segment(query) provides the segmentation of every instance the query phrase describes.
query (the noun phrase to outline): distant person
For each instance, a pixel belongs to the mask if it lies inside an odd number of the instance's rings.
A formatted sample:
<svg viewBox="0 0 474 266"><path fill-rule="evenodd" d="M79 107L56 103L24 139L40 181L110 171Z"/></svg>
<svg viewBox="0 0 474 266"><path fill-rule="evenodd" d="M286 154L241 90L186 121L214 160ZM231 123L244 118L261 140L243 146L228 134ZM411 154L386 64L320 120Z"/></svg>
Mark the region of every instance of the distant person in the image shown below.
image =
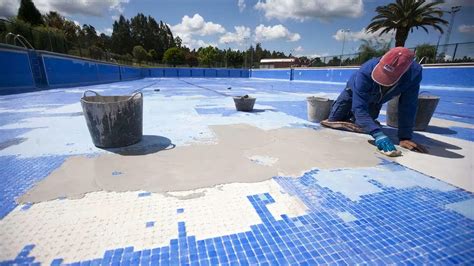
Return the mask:
<svg viewBox="0 0 474 266"><path fill-rule="evenodd" d="M328 119L320 123L326 127L370 134L375 140L375 144L380 151L390 156L396 156L401 154L395 147L392 141L382 132L380 124L376 120L381 110L382 104L397 96L400 96L398 110L398 130L399 146L427 154L426 148L412 141L412 137L420 84L422 77L422 67L414 59L414 53L405 47L395 47L388 51L383 57L372 59L363 64L357 72L352 75L341 93L333 105Z"/></svg>

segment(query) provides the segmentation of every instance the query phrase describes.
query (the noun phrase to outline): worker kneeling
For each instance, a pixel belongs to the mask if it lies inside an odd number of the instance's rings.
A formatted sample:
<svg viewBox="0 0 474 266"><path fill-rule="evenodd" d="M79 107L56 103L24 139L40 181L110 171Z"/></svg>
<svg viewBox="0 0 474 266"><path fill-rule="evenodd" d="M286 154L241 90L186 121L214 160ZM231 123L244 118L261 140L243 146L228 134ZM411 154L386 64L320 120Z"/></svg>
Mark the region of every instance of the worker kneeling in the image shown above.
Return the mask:
<svg viewBox="0 0 474 266"><path fill-rule="evenodd" d="M387 52L383 57L372 59L363 64L357 72L353 74L347 83L345 90L341 93L333 105L328 119L320 123L327 127L352 131L369 133L375 140L375 144L380 151L390 156L396 156L401 154L395 147L391 140L382 132L380 124L376 120L381 110L382 104L397 96L400 96L398 110L398 135L401 147L425 153L428 152L423 146L412 141L412 137L420 84L422 77L422 67L414 59L414 53L405 47L396 47Z"/></svg>

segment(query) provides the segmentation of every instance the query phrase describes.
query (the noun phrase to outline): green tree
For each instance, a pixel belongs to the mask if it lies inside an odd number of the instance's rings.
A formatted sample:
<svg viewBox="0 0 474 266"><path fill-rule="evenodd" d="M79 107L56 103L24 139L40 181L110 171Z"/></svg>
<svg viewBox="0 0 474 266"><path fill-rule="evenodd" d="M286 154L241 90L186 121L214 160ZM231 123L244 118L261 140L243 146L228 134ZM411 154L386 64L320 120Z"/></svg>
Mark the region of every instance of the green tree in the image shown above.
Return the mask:
<svg viewBox="0 0 474 266"><path fill-rule="evenodd" d="M158 60L158 56L157 52L153 49L150 49L148 52L149 56L153 61L157 61Z"/></svg>
<svg viewBox="0 0 474 266"><path fill-rule="evenodd" d="M376 9L377 15L372 18L371 22L367 27L368 32L374 32L381 30L379 35L395 30L395 46L404 46L408 36L409 32L413 32L414 28L418 29L420 27L428 33L427 26L433 27L441 33L443 33L443 29L440 25L445 25L449 22L441 18L443 15L443 11L438 7L442 1L436 1L427 3L425 0L396 0L396 3L391 3L385 6L378 6Z"/></svg>
<svg viewBox="0 0 474 266"><path fill-rule="evenodd" d="M339 66L341 62L340 58L336 56L333 57L333 58L328 61L327 65L332 66Z"/></svg>
<svg viewBox="0 0 474 266"><path fill-rule="evenodd" d="M229 49L228 53L227 51L228 64L235 68L242 66L244 59L243 54L238 51L233 51Z"/></svg>
<svg viewBox="0 0 474 266"><path fill-rule="evenodd" d="M173 65L173 67L177 67L175 66L178 65L184 64L185 60L185 56L184 52L180 49L176 47L172 47L174 48L169 48L164 54L163 58L163 62L167 64Z"/></svg>
<svg viewBox="0 0 474 266"><path fill-rule="evenodd" d="M41 14L32 1L33 0L21 0L19 8L17 18L29 23L34 26L43 24L43 22Z"/></svg>
<svg viewBox="0 0 474 266"><path fill-rule="evenodd" d="M363 43L359 46L358 51L359 49L359 55L357 59L357 61L361 64L375 57L379 57L386 53L389 49L390 43L386 43L380 42L373 40L367 41L369 40L362 40Z"/></svg>
<svg viewBox="0 0 474 266"><path fill-rule="evenodd" d="M218 52L217 48L211 46L207 46L209 47L203 48L202 47L198 49L198 58L201 65L206 65L204 66L210 67L215 64L216 60L218 56Z"/></svg>
<svg viewBox="0 0 474 266"><path fill-rule="evenodd" d="M185 63L189 65L190 67L194 67L199 65L199 61L197 56L192 52L185 54Z"/></svg>
<svg viewBox="0 0 474 266"><path fill-rule="evenodd" d="M428 44L421 44L416 47L415 55L416 54L417 61L419 61L423 58L425 58L423 62L426 63L430 63L435 62L436 52L436 47L432 45Z"/></svg>
<svg viewBox="0 0 474 266"><path fill-rule="evenodd" d="M111 37L112 45L112 51L115 53L124 55L131 52L133 45L131 36L130 23L123 15L120 15L119 20L114 22L113 27L113 32Z"/></svg>
<svg viewBox="0 0 474 266"><path fill-rule="evenodd" d="M148 56L149 56L147 52L142 46L138 45L133 48L133 57L138 61L136 62L140 63L144 61L148 60Z"/></svg>
<svg viewBox="0 0 474 266"><path fill-rule="evenodd" d="M73 21L68 20L57 12L53 11L50 11L50 12L44 15L43 14L43 19L45 26L58 29L63 31L66 37L66 40L71 43L75 43L77 40L79 33L81 30L80 26L76 25Z"/></svg>
<svg viewBox="0 0 474 266"><path fill-rule="evenodd" d="M176 47L181 48L182 48L182 39L178 36L176 37L175 37L174 41L176 45Z"/></svg>

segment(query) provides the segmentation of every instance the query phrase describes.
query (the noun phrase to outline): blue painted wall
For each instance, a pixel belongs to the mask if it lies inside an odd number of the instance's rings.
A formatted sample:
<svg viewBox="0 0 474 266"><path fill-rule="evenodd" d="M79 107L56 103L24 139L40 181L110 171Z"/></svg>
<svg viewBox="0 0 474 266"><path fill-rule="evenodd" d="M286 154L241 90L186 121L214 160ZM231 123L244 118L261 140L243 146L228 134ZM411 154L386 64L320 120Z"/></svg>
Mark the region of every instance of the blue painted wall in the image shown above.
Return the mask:
<svg viewBox="0 0 474 266"><path fill-rule="evenodd" d="M164 69L162 68L151 68L149 69L150 73L150 76L153 77L163 77L164 75Z"/></svg>
<svg viewBox="0 0 474 266"><path fill-rule="evenodd" d="M116 82L120 81L120 69L118 65L101 64L97 64L98 77L98 81L105 82Z"/></svg>
<svg viewBox="0 0 474 266"><path fill-rule="evenodd" d="M358 69L340 69L335 68L331 69L320 69L302 70L294 69L293 74L293 80L313 80L333 82L347 82L348 78Z"/></svg>
<svg viewBox="0 0 474 266"><path fill-rule="evenodd" d="M204 77L204 71L205 73L204 69L200 68L196 68L194 69L195 68L191 69L191 73L192 77Z"/></svg>
<svg viewBox="0 0 474 266"><path fill-rule="evenodd" d="M35 90L40 88L87 85L137 79L148 77L206 77L210 78L221 77L264 78L271 79L332 82L346 82L350 76L357 68L285 69L252 70L238 69L179 68L142 68L109 64L91 60L85 60L68 56L64 56L41 51L34 52L37 59L31 60L27 50L23 51L17 48L10 48L3 45L0 51L0 93L4 94ZM447 67L430 67L424 66L422 85L429 85L474 88L474 67L463 66ZM36 66L40 61L41 69L32 73L32 66ZM44 71L44 75L34 73Z"/></svg>
<svg viewBox="0 0 474 266"><path fill-rule="evenodd" d="M97 64L96 62L77 59L60 57L44 54L43 57L48 84L51 87L65 86L82 85L93 84L99 82L99 77L97 69Z"/></svg>
<svg viewBox="0 0 474 266"><path fill-rule="evenodd" d="M121 74L121 80L130 80L142 78L141 72L141 68L124 66L120 66Z"/></svg>
<svg viewBox="0 0 474 266"><path fill-rule="evenodd" d="M455 87L474 87L474 67L433 67L429 68L425 67L423 71L423 79L422 84L427 85L435 85Z"/></svg>
<svg viewBox="0 0 474 266"><path fill-rule="evenodd" d="M18 92L28 89L30 90L35 88L35 83L32 74L29 58L27 52L19 51L3 50L3 48L0 52L0 93L12 90L18 90Z"/></svg>
<svg viewBox="0 0 474 266"><path fill-rule="evenodd" d="M273 69L271 70L252 70L250 74L251 78L258 78L275 79L279 79L290 80L291 74L291 70L289 69Z"/></svg>
<svg viewBox="0 0 474 266"><path fill-rule="evenodd" d="M178 70L175 68L165 68L164 71L164 77L178 77Z"/></svg>
<svg viewBox="0 0 474 266"><path fill-rule="evenodd" d="M178 73L178 77L191 77L191 69L187 68L179 68L177 69Z"/></svg>
<svg viewBox="0 0 474 266"><path fill-rule="evenodd" d="M290 80L311 81L334 82L340 82L345 83L356 70L357 72L357 68L334 68L330 69L324 68L318 69L294 69L291 76L291 69L251 70L251 78L283 79ZM435 67L425 66L423 70L423 76L422 85L448 86L453 87L474 87L474 67L460 67L456 66L450 67Z"/></svg>

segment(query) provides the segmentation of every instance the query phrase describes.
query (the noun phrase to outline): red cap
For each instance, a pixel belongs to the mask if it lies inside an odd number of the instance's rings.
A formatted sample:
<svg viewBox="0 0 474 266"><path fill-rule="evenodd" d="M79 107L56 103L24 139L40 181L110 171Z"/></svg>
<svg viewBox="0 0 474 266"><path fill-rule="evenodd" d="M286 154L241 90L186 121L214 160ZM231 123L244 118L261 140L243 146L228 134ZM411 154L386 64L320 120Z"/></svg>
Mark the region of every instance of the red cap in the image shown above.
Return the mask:
<svg viewBox="0 0 474 266"><path fill-rule="evenodd" d="M393 86L409 68L413 62L415 54L410 50L406 48L402 47L396 47L389 50L380 60L373 70L371 75L373 80L379 84L383 86Z"/></svg>

